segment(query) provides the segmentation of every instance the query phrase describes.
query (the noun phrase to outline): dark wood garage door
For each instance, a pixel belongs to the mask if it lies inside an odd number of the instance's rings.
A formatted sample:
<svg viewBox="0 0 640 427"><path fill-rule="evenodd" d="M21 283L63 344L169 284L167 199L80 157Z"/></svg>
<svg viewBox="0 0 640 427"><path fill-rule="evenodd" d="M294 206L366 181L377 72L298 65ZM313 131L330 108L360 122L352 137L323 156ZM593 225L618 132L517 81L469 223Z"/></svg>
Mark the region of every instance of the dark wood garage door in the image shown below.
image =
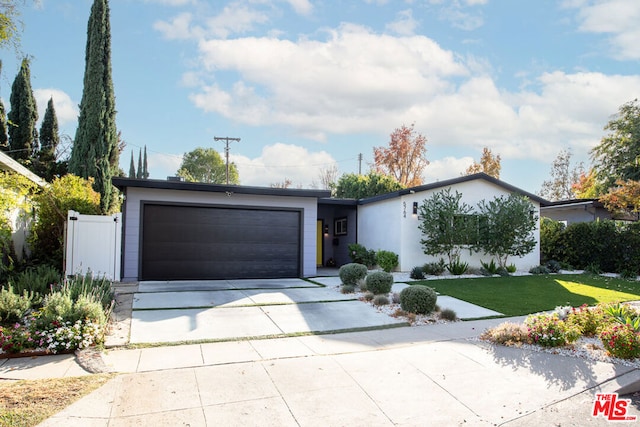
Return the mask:
<svg viewBox="0 0 640 427"><path fill-rule="evenodd" d="M141 257L141 280L211 279L299 277L301 255L301 212L297 210L240 209L220 207L181 206L145 204L143 210Z"/></svg>

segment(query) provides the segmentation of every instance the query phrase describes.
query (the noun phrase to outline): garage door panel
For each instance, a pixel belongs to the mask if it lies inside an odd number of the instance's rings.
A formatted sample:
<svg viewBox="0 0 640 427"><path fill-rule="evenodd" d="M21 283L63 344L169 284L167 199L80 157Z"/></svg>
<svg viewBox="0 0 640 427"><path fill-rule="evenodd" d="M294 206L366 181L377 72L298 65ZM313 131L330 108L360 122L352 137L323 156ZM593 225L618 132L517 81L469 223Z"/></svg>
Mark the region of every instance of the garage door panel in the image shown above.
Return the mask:
<svg viewBox="0 0 640 427"><path fill-rule="evenodd" d="M238 209L222 207L176 206L148 204L143 207L141 279L208 279L243 278L300 277L301 211L254 209Z"/></svg>

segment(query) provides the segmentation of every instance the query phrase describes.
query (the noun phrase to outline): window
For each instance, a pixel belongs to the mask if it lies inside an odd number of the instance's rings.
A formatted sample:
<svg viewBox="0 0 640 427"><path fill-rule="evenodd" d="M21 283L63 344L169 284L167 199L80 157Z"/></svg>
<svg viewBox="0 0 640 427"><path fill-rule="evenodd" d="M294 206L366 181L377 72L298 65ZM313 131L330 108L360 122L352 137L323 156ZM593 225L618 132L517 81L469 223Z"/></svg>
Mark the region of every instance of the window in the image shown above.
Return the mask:
<svg viewBox="0 0 640 427"><path fill-rule="evenodd" d="M334 235L346 235L347 233L347 219L348 218L344 217L342 218L338 218L334 220Z"/></svg>

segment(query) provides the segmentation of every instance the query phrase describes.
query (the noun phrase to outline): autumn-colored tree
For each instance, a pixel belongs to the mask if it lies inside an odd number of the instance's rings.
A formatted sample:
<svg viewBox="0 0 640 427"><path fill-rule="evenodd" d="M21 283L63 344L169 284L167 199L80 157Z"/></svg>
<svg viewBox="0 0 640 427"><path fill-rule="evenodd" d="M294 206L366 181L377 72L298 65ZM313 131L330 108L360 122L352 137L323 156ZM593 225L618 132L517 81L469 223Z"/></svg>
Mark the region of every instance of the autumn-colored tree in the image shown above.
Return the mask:
<svg viewBox="0 0 640 427"><path fill-rule="evenodd" d="M404 187L410 187L417 186L422 184L422 173L429 162L426 158L426 137L416 132L413 123L409 128L405 125L396 129L391 133L388 147L374 147L374 171L378 173L391 176Z"/></svg>
<svg viewBox="0 0 640 427"><path fill-rule="evenodd" d="M501 159L500 155L493 155L491 151L488 147L484 147L482 155L479 163L474 162L473 164L469 166L465 172L465 175L470 175L476 173L483 172L497 179L500 179L501 163L500 165Z"/></svg>
<svg viewBox="0 0 640 427"><path fill-rule="evenodd" d="M581 173L579 177L577 182L572 185L572 190L577 198L588 199L594 199L598 197L598 191L596 183L596 177L595 173L592 168L588 173Z"/></svg>
<svg viewBox="0 0 640 427"><path fill-rule="evenodd" d="M617 180L615 188L610 189L609 193L603 196L599 200L610 212L640 212L640 181L630 180Z"/></svg>

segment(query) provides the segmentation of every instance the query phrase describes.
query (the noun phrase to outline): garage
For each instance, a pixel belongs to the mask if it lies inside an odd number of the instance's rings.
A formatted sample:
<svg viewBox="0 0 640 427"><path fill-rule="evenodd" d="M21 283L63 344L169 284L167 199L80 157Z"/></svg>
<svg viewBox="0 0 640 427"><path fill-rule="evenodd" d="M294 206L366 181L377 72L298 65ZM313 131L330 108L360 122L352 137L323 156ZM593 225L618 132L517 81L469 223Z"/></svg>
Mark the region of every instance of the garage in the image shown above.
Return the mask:
<svg viewBox="0 0 640 427"><path fill-rule="evenodd" d="M245 279L311 277L316 274L317 228L318 199L330 197L330 192L325 190L258 187L187 182L172 180L135 179L118 177L111 180L122 194L122 227L121 276L123 282L142 281Z"/></svg>
<svg viewBox="0 0 640 427"><path fill-rule="evenodd" d="M301 245L301 211L296 209L254 208L223 206L200 206L145 203L142 207L141 280L278 278L285 277L300 277Z"/></svg>

